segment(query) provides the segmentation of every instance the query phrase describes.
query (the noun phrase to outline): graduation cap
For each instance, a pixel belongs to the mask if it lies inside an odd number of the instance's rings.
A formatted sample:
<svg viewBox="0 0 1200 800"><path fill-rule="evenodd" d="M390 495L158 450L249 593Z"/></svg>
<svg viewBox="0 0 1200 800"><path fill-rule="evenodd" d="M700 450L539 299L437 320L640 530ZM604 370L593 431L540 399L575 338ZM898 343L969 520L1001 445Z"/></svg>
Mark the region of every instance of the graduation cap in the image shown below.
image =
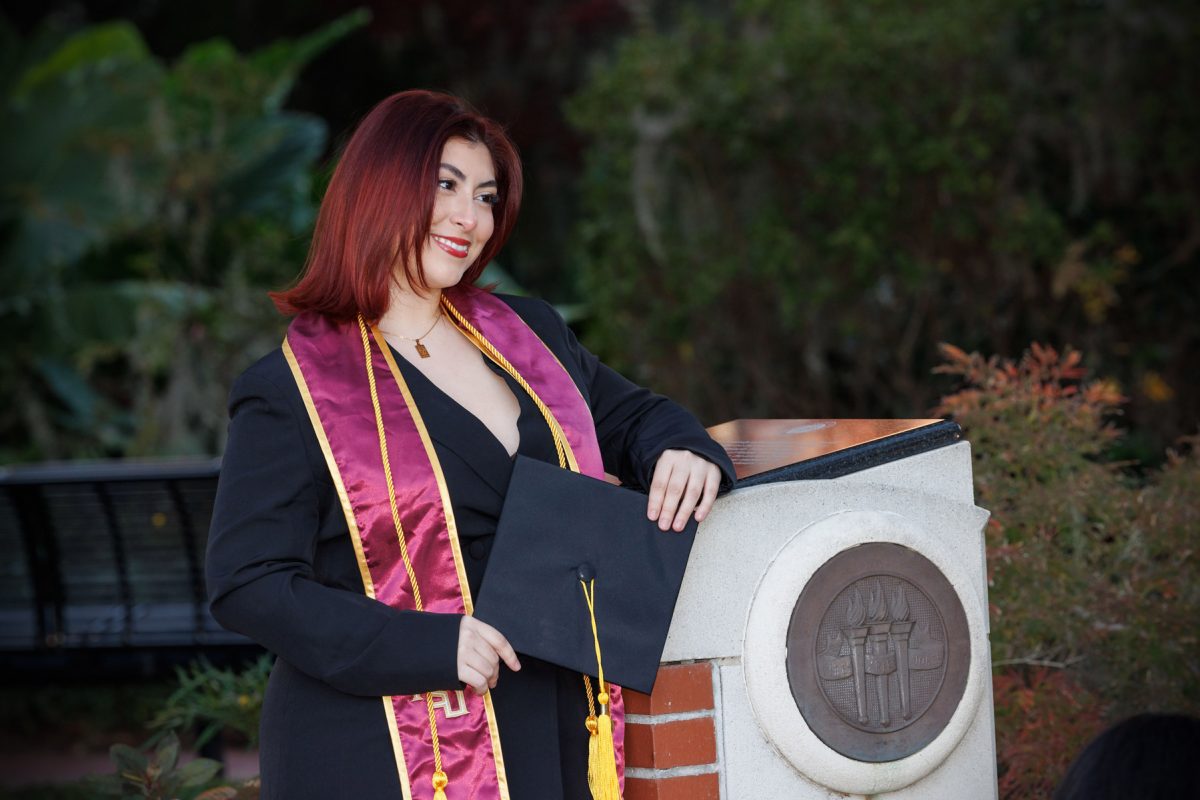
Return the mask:
<svg viewBox="0 0 1200 800"><path fill-rule="evenodd" d="M662 531L646 514L647 496L545 462L517 456L481 590L475 606L475 616L503 633L515 651L646 693L652 690L697 525L693 517L682 532Z"/></svg>

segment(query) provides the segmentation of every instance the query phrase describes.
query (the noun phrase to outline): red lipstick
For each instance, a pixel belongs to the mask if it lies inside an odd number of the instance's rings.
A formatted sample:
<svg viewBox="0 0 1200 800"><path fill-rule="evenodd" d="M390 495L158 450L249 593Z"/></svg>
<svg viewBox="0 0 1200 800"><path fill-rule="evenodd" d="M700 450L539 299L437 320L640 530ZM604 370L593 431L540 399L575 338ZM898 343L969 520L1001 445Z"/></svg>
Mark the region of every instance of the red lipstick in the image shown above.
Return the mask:
<svg viewBox="0 0 1200 800"><path fill-rule="evenodd" d="M431 238L439 248L453 256L459 258L466 258L468 254L471 242L462 238L431 234Z"/></svg>

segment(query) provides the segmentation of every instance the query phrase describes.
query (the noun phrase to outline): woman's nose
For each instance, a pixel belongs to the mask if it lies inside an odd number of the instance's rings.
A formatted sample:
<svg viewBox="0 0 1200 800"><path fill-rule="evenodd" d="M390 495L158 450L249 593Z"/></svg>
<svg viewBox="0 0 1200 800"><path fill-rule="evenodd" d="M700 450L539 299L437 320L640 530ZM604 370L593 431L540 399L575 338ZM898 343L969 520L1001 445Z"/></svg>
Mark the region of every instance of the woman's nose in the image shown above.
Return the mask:
<svg viewBox="0 0 1200 800"><path fill-rule="evenodd" d="M450 222L466 232L471 230L477 225L477 215L472 198L456 198L451 213L450 218Z"/></svg>

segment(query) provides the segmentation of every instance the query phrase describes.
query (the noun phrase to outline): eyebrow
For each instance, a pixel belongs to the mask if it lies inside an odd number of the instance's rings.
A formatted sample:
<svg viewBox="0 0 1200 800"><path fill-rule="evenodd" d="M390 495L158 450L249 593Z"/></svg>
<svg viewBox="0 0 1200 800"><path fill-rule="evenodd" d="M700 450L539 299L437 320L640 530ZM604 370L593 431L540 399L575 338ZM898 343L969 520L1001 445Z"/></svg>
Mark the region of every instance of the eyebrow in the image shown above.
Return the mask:
<svg viewBox="0 0 1200 800"><path fill-rule="evenodd" d="M441 163L440 168L448 171L459 180L466 180L465 174L452 164L445 163ZM487 181L477 184L476 188L493 187L499 186L495 178Z"/></svg>

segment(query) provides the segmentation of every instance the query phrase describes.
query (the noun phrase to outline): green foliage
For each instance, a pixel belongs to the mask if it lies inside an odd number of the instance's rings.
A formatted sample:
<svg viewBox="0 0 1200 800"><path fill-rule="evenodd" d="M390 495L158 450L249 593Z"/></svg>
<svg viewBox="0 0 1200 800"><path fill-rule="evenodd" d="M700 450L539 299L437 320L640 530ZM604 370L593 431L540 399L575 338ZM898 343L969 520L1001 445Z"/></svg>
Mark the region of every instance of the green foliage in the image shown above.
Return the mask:
<svg viewBox="0 0 1200 800"><path fill-rule="evenodd" d="M302 66L367 18L357 11L297 41L281 41L245 56L220 39L196 44L167 66L150 54L135 27L119 21L64 33L48 27L22 43L6 25L0 35L14 47L0 63L0 121L6 136L0 155L0 276L7 289L0 305L0 337L13 344L0 354L0 373L10 402L0 409L0 431L6 444L0 460L151 454L218 452L225 390L251 354L264 352L280 339L281 327L260 287L281 284L298 271L314 212L310 175L327 141L324 122L281 107Z"/></svg>
<svg viewBox="0 0 1200 800"><path fill-rule="evenodd" d="M252 745L257 744L263 699L274 658L264 654L245 670L219 669L202 657L185 669L176 669L179 686L167 700L165 706L150 723L150 727L170 734L199 730L194 746L198 748L226 729L236 732Z"/></svg>
<svg viewBox="0 0 1200 800"><path fill-rule="evenodd" d="M164 738L151 752L119 744L111 748L110 757L116 768L116 774L90 780L90 786L99 796L135 800L146 798L153 800L234 800L239 797L238 789L225 785L211 786L221 769L221 763L206 759L196 759L180 766L178 762L180 745L178 739L172 734Z"/></svg>
<svg viewBox="0 0 1200 800"><path fill-rule="evenodd" d="M746 0L732 5L689 3L657 25L646 15L569 105L571 120L589 139L582 185L584 210L572 252L593 314L587 336L603 357L711 417L911 415L932 404L928 370L937 361L932 342L948 339L1009 353L1030 340L1076 341L1128 387L1157 374L1179 402L1139 390L1130 406L1145 426L1178 431L1194 424L1197 325L1197 227L1200 106L1186 99L1197 58L1179 32L1200 26L1197 5L1162 0L1145 5L1048 3L1043 0L949 0L919 7L897 0L839 3L822 0Z"/></svg>
<svg viewBox="0 0 1200 800"><path fill-rule="evenodd" d="M945 398L939 412L953 414L972 442L978 503L993 513L986 531L998 746L1003 797L1047 796L1078 749L1108 720L1144 710L1200 712L1200 675L1195 668L1200 638L1194 621L1200 616L1200 458L1171 453L1165 466L1140 482L1102 458L1118 434L1109 421L1123 403L1111 381L1086 381L1079 354L1034 345L1018 362L988 358L943 345L943 372L961 377L965 388Z"/></svg>

